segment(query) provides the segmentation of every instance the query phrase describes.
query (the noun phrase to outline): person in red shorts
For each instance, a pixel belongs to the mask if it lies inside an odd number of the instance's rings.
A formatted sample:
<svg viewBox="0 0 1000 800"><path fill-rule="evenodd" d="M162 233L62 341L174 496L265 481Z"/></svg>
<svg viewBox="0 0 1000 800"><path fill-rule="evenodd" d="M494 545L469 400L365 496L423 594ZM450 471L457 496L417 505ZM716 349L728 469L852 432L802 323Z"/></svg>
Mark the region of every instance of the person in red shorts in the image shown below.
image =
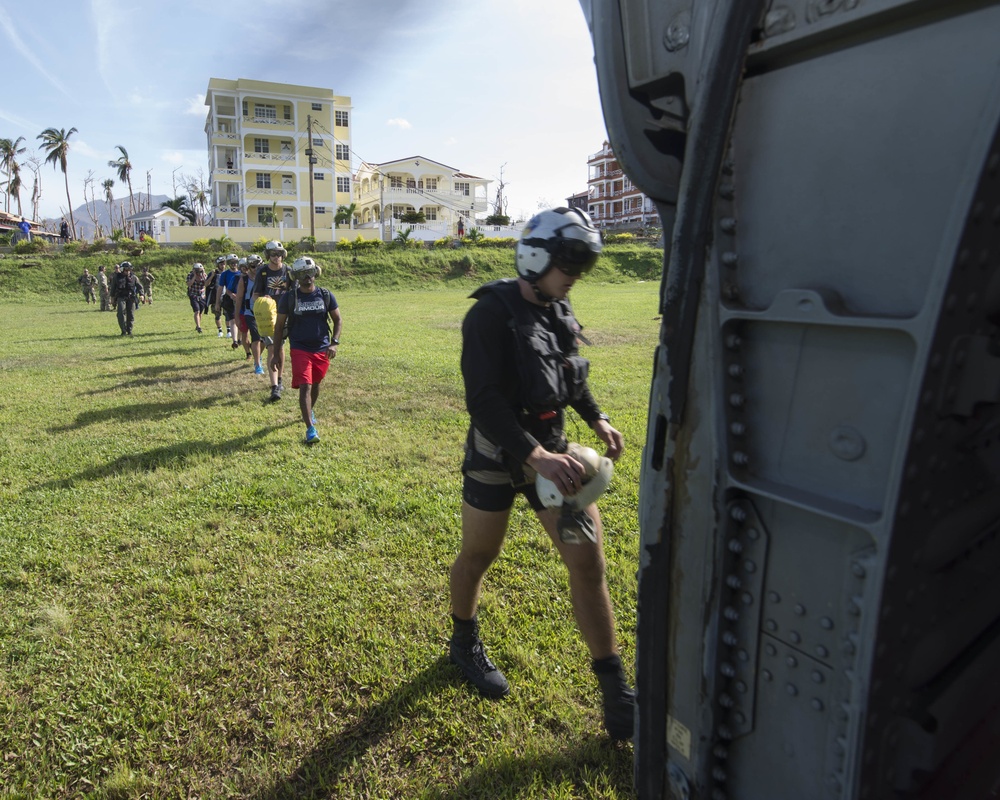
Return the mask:
<svg viewBox="0 0 1000 800"><path fill-rule="evenodd" d="M282 294L278 301L274 332L274 351L279 373L283 365L283 338L286 334L289 341L292 365L292 389L298 388L301 414L306 428L306 444L316 444L320 438L316 428L316 419L313 409L318 398L320 385L328 370L330 360L336 356L340 341L342 318L336 299L330 291L317 286L315 280L321 273L320 267L311 257L303 257L296 260L288 270L294 288Z"/></svg>

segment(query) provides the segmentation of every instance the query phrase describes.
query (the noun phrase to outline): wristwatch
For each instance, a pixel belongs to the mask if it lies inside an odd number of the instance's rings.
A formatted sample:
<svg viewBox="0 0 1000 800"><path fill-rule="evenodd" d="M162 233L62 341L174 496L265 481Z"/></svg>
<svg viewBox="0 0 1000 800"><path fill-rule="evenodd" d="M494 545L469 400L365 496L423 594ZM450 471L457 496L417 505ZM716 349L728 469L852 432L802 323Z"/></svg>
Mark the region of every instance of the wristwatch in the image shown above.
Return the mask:
<svg viewBox="0 0 1000 800"><path fill-rule="evenodd" d="M333 338L335 339L331 339L331 346L339 346L340 341L338 340L340 339Z"/></svg>
<svg viewBox="0 0 1000 800"><path fill-rule="evenodd" d="M605 421L610 422L610 417L606 413L602 412L594 419L593 423L594 422L601 420Z"/></svg>

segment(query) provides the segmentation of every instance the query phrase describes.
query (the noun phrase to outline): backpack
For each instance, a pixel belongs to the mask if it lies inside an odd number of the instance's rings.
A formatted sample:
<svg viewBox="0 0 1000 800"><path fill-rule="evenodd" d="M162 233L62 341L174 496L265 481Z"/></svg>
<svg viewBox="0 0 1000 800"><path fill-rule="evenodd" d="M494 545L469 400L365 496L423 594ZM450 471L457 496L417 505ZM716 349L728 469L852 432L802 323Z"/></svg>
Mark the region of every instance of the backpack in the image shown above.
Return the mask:
<svg viewBox="0 0 1000 800"><path fill-rule="evenodd" d="M277 313L277 306L273 298L266 295L262 295L255 300L253 306L253 312L259 334L263 336L273 336Z"/></svg>

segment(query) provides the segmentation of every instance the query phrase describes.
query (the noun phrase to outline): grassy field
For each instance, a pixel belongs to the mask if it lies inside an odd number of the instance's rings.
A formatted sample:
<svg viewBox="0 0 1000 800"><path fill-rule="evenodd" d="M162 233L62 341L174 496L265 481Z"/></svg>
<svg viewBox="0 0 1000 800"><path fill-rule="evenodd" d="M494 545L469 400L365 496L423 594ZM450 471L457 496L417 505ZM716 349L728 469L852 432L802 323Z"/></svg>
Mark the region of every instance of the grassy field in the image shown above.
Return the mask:
<svg viewBox="0 0 1000 800"><path fill-rule="evenodd" d="M0 531L0 797L315 798L631 798L632 746L610 744L601 727L598 691L570 609L565 571L526 506L517 506L504 556L487 576L480 616L488 648L513 685L511 698L492 703L469 692L447 660L448 570L459 540L460 464L467 421L457 366L467 287L389 293L336 291L345 316L343 342L317 405L322 444L307 449L294 395L267 405L265 381L210 330L197 336L186 301L168 298L138 312L133 339L119 337L114 314L100 314L75 294L43 306L0 301L11 322L0 366ZM603 500L611 590L625 664L634 661L638 473L657 324L657 282L606 284L582 281L572 297L592 346L592 388L627 440L611 489ZM595 445L593 433L574 416L569 438Z"/></svg>

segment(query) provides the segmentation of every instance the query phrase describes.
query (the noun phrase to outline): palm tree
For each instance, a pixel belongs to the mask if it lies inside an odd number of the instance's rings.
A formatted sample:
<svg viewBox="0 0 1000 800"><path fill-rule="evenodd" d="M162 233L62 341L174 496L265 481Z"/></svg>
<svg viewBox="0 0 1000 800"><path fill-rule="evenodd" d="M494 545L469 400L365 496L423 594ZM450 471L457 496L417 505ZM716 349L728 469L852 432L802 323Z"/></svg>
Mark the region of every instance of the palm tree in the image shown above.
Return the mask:
<svg viewBox="0 0 1000 800"><path fill-rule="evenodd" d="M104 180L101 185L104 191L104 195L105 201L108 207L109 214L114 201L113 192L113 188L115 184L114 180L109 178Z"/></svg>
<svg viewBox="0 0 1000 800"><path fill-rule="evenodd" d="M20 192L22 185L19 169L15 169L14 172L7 185L8 197L12 194L16 197L17 205L17 216L23 216L22 206L20 198Z"/></svg>
<svg viewBox="0 0 1000 800"><path fill-rule="evenodd" d="M188 188L190 202L197 213L196 224L204 225L205 215L210 203L209 193L202 183L191 182Z"/></svg>
<svg viewBox="0 0 1000 800"><path fill-rule="evenodd" d="M357 203L352 203L349 205L342 205L338 207L335 217L335 224L349 223L352 230L353 226L354 217L357 211Z"/></svg>
<svg viewBox="0 0 1000 800"><path fill-rule="evenodd" d="M188 220L192 225L195 224L195 212L187 206L187 199L183 196L178 196L170 200L162 202L160 208L170 208Z"/></svg>
<svg viewBox="0 0 1000 800"><path fill-rule="evenodd" d="M67 170L67 157L69 150L69 138L78 130L74 127L67 131L65 129L47 128L35 138L43 140L42 148L47 154L44 162L52 164L54 168L58 164L64 176L72 237L76 238L75 222L69 188Z"/></svg>
<svg viewBox="0 0 1000 800"><path fill-rule="evenodd" d="M16 159L18 155L22 154L26 151L25 147L21 146L24 141L24 137L18 137L15 141L7 138L0 139L0 164L7 176L8 180L7 194L5 200L5 211L10 212L10 196L13 180L19 169ZM20 187L20 180L18 176L17 183Z"/></svg>
<svg viewBox="0 0 1000 800"><path fill-rule="evenodd" d="M130 201L130 214L135 214L135 206L130 174L133 168L126 149L120 145L116 145L117 149L120 151L121 155L118 159L109 161L108 166L117 170L117 175L120 182L128 186Z"/></svg>

